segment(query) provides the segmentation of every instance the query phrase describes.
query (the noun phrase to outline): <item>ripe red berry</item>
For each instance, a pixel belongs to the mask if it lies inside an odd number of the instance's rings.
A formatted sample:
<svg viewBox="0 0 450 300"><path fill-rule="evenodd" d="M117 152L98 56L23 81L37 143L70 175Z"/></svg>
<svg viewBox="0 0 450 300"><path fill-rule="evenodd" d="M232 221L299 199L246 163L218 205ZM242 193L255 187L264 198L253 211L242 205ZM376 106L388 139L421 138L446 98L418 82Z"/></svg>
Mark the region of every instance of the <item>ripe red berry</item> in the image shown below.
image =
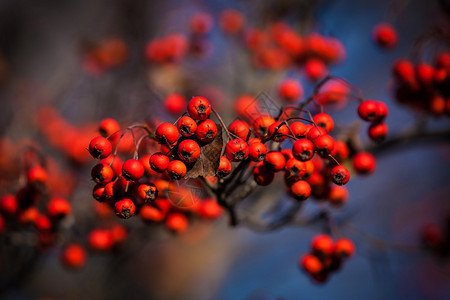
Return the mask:
<svg viewBox="0 0 450 300"><path fill-rule="evenodd" d="M14 195L10 194L5 194L0 200L0 212L4 214L12 216L16 214L18 210L18 203L17 199Z"/></svg>
<svg viewBox="0 0 450 300"><path fill-rule="evenodd" d="M63 198L53 198L48 202L47 207L47 214L50 218L57 219L62 218L66 216L71 213L71 206L69 202Z"/></svg>
<svg viewBox="0 0 450 300"><path fill-rule="evenodd" d="M293 154L291 149L287 148L283 149L282 148L281 152L284 156L286 160L287 161L292 158L294 158Z"/></svg>
<svg viewBox="0 0 450 300"><path fill-rule="evenodd" d="M34 206L32 206L25 209L26 210L21 210L18 217L18 223L21 225L25 226L35 224L36 220L40 214L36 207Z"/></svg>
<svg viewBox="0 0 450 300"><path fill-rule="evenodd" d="M220 217L223 213L223 211L222 207L218 204L216 200L212 199L207 199L201 202L200 201L199 214L203 217L209 219L216 219Z"/></svg>
<svg viewBox="0 0 450 300"><path fill-rule="evenodd" d="M291 195L297 200L302 201L306 200L310 195L311 193L311 187L309 183L303 180L299 180L292 184L290 188Z"/></svg>
<svg viewBox="0 0 450 300"><path fill-rule="evenodd" d="M343 205L347 202L348 196L348 192L346 187L344 186L332 186L329 191L328 193L328 197L329 201L332 206L339 207Z"/></svg>
<svg viewBox="0 0 450 300"><path fill-rule="evenodd" d="M117 121L113 119L109 118L102 120L100 123L98 130L101 136L106 138L107 137L112 135L120 130L120 127Z"/></svg>
<svg viewBox="0 0 450 300"><path fill-rule="evenodd" d="M183 141L178 145L178 155L183 162L188 163L192 163L196 161L199 157L201 151L199 146L196 141L189 139L187 139Z"/></svg>
<svg viewBox="0 0 450 300"><path fill-rule="evenodd" d="M247 122L245 122L240 120L236 120L232 122L228 127L229 132L233 134L237 137L243 140L247 140L250 130L250 127Z"/></svg>
<svg viewBox="0 0 450 300"><path fill-rule="evenodd" d="M307 161L311 159L313 157L314 153L314 146L312 142L308 139L302 138L303 139L299 139L293 144L292 148L292 152L295 158L301 161Z"/></svg>
<svg viewBox="0 0 450 300"><path fill-rule="evenodd" d="M216 175L219 177L224 177L230 174L231 172L232 166L230 161L226 157L222 156L221 155L218 169L216 173Z"/></svg>
<svg viewBox="0 0 450 300"><path fill-rule="evenodd" d="M179 136L178 128L172 124L170 123L161 123L157 128L155 134L156 139L157 139L160 144L167 145L169 146L173 144L178 140Z"/></svg>
<svg viewBox="0 0 450 300"><path fill-rule="evenodd" d="M281 99L287 102L295 102L301 98L303 97L303 88L299 81L295 79L286 79L280 84L278 92Z"/></svg>
<svg viewBox="0 0 450 300"><path fill-rule="evenodd" d="M314 146L314 150L322 157L327 157L331 154L335 147L335 142L334 140L331 136L327 135L321 135L316 138L313 144Z"/></svg>
<svg viewBox="0 0 450 300"><path fill-rule="evenodd" d="M165 218L166 212L156 207L150 205L144 204L141 208L139 214L142 220L146 222L159 222L163 220Z"/></svg>
<svg viewBox="0 0 450 300"><path fill-rule="evenodd" d="M212 16L208 13L202 12L198 12L191 17L190 22L190 30L195 34L199 34L203 35L209 33L213 25L213 20Z"/></svg>
<svg viewBox="0 0 450 300"><path fill-rule="evenodd" d="M334 127L334 122L330 115L329 115L325 113L319 113L315 115L314 114L313 120L318 126L324 128L327 133L330 133Z"/></svg>
<svg viewBox="0 0 450 300"><path fill-rule="evenodd" d="M244 18L243 14L239 11L234 9L226 9L220 13L220 26L223 31L230 34L234 34L237 33L243 28L244 24Z"/></svg>
<svg viewBox="0 0 450 300"><path fill-rule="evenodd" d="M359 152L354 156L352 161L354 170L359 174L363 175L370 174L374 172L376 168L376 162L375 158L371 153L365 152Z"/></svg>
<svg viewBox="0 0 450 300"><path fill-rule="evenodd" d="M174 115L179 115L183 113L185 109L187 102L184 96L174 93L173 94L169 94L164 100L164 106L167 111Z"/></svg>
<svg viewBox="0 0 450 300"><path fill-rule="evenodd" d="M273 181L274 177L274 173L268 170L263 163L264 162L259 162L253 171L253 176L256 183L261 186L266 186L270 184Z"/></svg>
<svg viewBox="0 0 450 300"><path fill-rule="evenodd" d="M327 134L324 128L316 126L312 126L309 130L307 134L307 139L308 139L312 142L314 142L316 138L322 135L326 135Z"/></svg>
<svg viewBox="0 0 450 300"><path fill-rule="evenodd" d="M254 121L252 125L253 125L253 129L255 134L259 137L261 138L266 136L269 128L275 121L273 117L264 115L266 116L261 116Z"/></svg>
<svg viewBox="0 0 450 300"><path fill-rule="evenodd" d="M342 141L338 140L336 140L335 143L335 151L332 152L332 154L335 158L337 160L340 162L342 162L346 160L348 158L349 154L349 149L347 145L347 144Z"/></svg>
<svg viewBox="0 0 450 300"><path fill-rule="evenodd" d="M157 152L159 153L154 153L150 158L150 166L153 171L160 173L166 170L169 163L170 162L168 156L163 153Z"/></svg>
<svg viewBox="0 0 450 300"><path fill-rule="evenodd" d="M39 166L33 166L35 167L31 167L27 172L27 180L29 185L44 184L46 184L47 180L47 173L45 169Z"/></svg>
<svg viewBox="0 0 450 300"><path fill-rule="evenodd" d="M331 237L327 235L323 234L319 234L314 237L311 243L311 251L316 255L319 257L323 258L331 256L333 254L335 245Z"/></svg>
<svg viewBox="0 0 450 300"><path fill-rule="evenodd" d="M125 219L127 219L134 215L135 213L136 208L134 202L130 199L125 198L120 200L115 203L115 212L118 217Z"/></svg>
<svg viewBox="0 0 450 300"><path fill-rule="evenodd" d="M178 160L174 160L170 162L166 170L167 174L170 178L174 180L178 180L182 178L186 175L187 170L186 166L182 161Z"/></svg>
<svg viewBox="0 0 450 300"><path fill-rule="evenodd" d="M93 158L98 159L102 159L107 157L111 154L112 150L112 146L109 140L103 137L94 137L96 138L92 139L89 145L89 151Z"/></svg>
<svg viewBox="0 0 450 300"><path fill-rule="evenodd" d="M290 125L290 129L297 139L305 138L309 129L308 126L301 122L295 122L291 124Z"/></svg>
<svg viewBox="0 0 450 300"><path fill-rule="evenodd" d="M388 131L388 126L383 122L379 122L381 123L374 123L369 126L368 130L368 134L371 139L376 142L380 142L384 141L387 135Z"/></svg>
<svg viewBox="0 0 450 300"><path fill-rule="evenodd" d="M184 116L178 121L177 126L179 133L183 136L187 137L191 136L195 133L197 129L197 125L196 121L192 118L188 116Z"/></svg>
<svg viewBox="0 0 450 300"><path fill-rule="evenodd" d="M139 200L145 203L155 201L158 196L158 190L156 186L152 183L147 183L149 184L140 184L138 187L137 192L137 196Z"/></svg>
<svg viewBox="0 0 450 300"><path fill-rule="evenodd" d="M300 161L293 157L286 161L285 169L288 177L291 178L299 179L306 175L307 169L306 170L306 165L304 162Z"/></svg>
<svg viewBox="0 0 450 300"><path fill-rule="evenodd" d="M198 139L203 142L209 142L213 140L216 136L218 132L218 130L216 124L210 119L206 119L198 124L197 130L196 130L195 134Z"/></svg>
<svg viewBox="0 0 450 300"><path fill-rule="evenodd" d="M237 162L242 160L246 158L248 155L248 145L244 140L240 139L233 139L226 144L225 150L225 154L228 159L233 162Z"/></svg>
<svg viewBox="0 0 450 300"><path fill-rule="evenodd" d="M268 153L267 153L265 158L264 160L264 164L265 166L269 171L276 172L283 170L285 167L286 161L283 154L280 152L276 151L272 151Z"/></svg>
<svg viewBox="0 0 450 300"><path fill-rule="evenodd" d="M93 167L93 168L91 172L91 176L93 180L97 183L105 184L109 182L113 179L114 173L111 167L108 165L101 163L100 163Z"/></svg>
<svg viewBox="0 0 450 300"><path fill-rule="evenodd" d="M204 120L208 118L211 112L211 106L209 102L206 98L197 96L198 97L193 97L189 102L187 106L187 110L189 114L193 119L198 120Z"/></svg>
<svg viewBox="0 0 450 300"><path fill-rule="evenodd" d="M331 174L331 178L334 183L338 185L344 185L348 182L350 178L350 174L347 168L343 166L336 166L332 169Z"/></svg>
<svg viewBox="0 0 450 300"><path fill-rule="evenodd" d="M257 162L264 160L265 156L266 156L267 150L265 145L259 142L256 142L249 144L249 149L248 151L250 160Z"/></svg>
<svg viewBox="0 0 450 300"><path fill-rule="evenodd" d="M392 25L385 23L378 23L373 29L372 34L375 41L379 46L386 49L390 49L394 48L397 44L398 40L397 32L396 31L392 26Z"/></svg>
<svg viewBox="0 0 450 300"><path fill-rule="evenodd" d="M415 86L416 82L415 71L414 66L409 60L405 59L400 59L396 61L395 61L392 67L392 72L395 77L400 83L405 84L411 87Z"/></svg>
<svg viewBox="0 0 450 300"><path fill-rule="evenodd" d="M99 228L91 231L88 236L88 243L90 247L94 250L99 251L107 251L111 249L113 245L113 240L112 235L110 231L105 229L99 229Z"/></svg>
<svg viewBox="0 0 450 300"><path fill-rule="evenodd" d="M304 269L303 270L309 274L313 275L321 273L323 270L323 265L321 261L315 256L311 254L306 254L301 257L299 261L300 266Z"/></svg>
<svg viewBox="0 0 450 300"><path fill-rule="evenodd" d="M35 224L37 230L42 231L48 231L51 229L52 225L52 224L50 220L47 216L43 215L39 215L36 219Z"/></svg>
<svg viewBox="0 0 450 300"><path fill-rule="evenodd" d="M289 133L289 131L288 127L283 123L278 121L273 123L272 124L268 130L268 136L273 136L271 139L276 142L280 143L286 140Z"/></svg>
<svg viewBox="0 0 450 300"><path fill-rule="evenodd" d="M334 251L335 255L340 258L349 258L353 256L355 252L355 247L353 243L350 239L345 238L341 238L336 241Z"/></svg>
<svg viewBox="0 0 450 300"><path fill-rule="evenodd" d="M167 216L166 223L167 228L175 232L179 233L183 232L187 230L189 224L187 219L186 216L180 213L171 213L171 214Z"/></svg>
<svg viewBox="0 0 450 300"><path fill-rule="evenodd" d="M122 167L122 176L128 181L136 181L140 179L144 174L145 173L145 169L141 161L134 159L129 159L124 162L124 163Z"/></svg>
<svg viewBox="0 0 450 300"><path fill-rule="evenodd" d="M304 67L304 70L307 77L309 79L312 81L317 81L321 79L327 75L328 71L324 61L319 59L313 58L306 60Z"/></svg>
<svg viewBox="0 0 450 300"><path fill-rule="evenodd" d="M382 119L387 115L388 111L387 110L387 106L383 103L378 101L368 100L364 100L358 107L358 113L361 118L366 121L373 122L378 121Z"/></svg>
<svg viewBox="0 0 450 300"><path fill-rule="evenodd" d="M86 262L86 252L82 246L78 244L74 243L70 243L72 244L67 245L62 251L60 258L61 262L64 266L69 268L72 269L79 269L83 268Z"/></svg>
<svg viewBox="0 0 450 300"><path fill-rule="evenodd" d="M416 75L416 76L420 83L421 83L425 86L431 86L433 83L434 79L435 71L434 67L426 63L421 63L417 64L416 69L415 67Z"/></svg>

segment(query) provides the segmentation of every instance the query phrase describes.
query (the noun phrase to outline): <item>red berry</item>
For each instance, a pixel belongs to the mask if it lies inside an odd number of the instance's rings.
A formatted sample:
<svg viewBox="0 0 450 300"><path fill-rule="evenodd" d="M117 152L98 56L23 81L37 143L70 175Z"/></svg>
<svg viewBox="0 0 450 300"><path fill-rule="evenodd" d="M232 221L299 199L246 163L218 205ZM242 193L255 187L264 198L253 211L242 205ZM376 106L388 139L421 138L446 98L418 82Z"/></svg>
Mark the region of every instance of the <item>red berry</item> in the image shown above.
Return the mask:
<svg viewBox="0 0 450 300"><path fill-rule="evenodd" d="M100 160L100 163L102 163L106 165L110 165L113 170L114 176L120 176L122 173L122 167L123 163L119 157L118 156L114 157L114 155L107 156L109 157Z"/></svg>
<svg viewBox="0 0 450 300"><path fill-rule="evenodd" d="M88 238L88 243L90 247L94 250L99 251L106 251L110 250L113 245L113 239L110 231L105 229L94 229L89 233Z"/></svg>
<svg viewBox="0 0 450 300"><path fill-rule="evenodd" d="M100 163L93 167L93 168L91 172L91 176L93 180L97 183L105 184L109 182L113 179L114 173L111 167L108 165L101 163Z"/></svg>
<svg viewBox="0 0 450 300"><path fill-rule="evenodd" d="M374 172L376 168L376 162L375 158L371 153L365 152L359 152L354 156L352 161L353 163L353 167L357 173L363 175L370 174Z"/></svg>
<svg viewBox="0 0 450 300"><path fill-rule="evenodd" d="M46 184L47 180L47 173L45 169L39 166L34 166L27 171L27 180L29 185L44 184Z"/></svg>
<svg viewBox="0 0 450 300"><path fill-rule="evenodd" d="M234 34L238 32L243 28L244 22L244 18L242 13L237 10L233 9L225 9L220 15L220 26L224 32L231 34Z"/></svg>
<svg viewBox="0 0 450 300"><path fill-rule="evenodd" d="M144 174L145 173L145 169L143 165L139 160L133 159L129 159L124 162L124 163L122 167L122 176L128 181L136 181L140 179Z"/></svg>
<svg viewBox="0 0 450 300"><path fill-rule="evenodd" d="M186 99L182 95L174 93L173 94L169 94L164 100L164 106L167 111L174 115L179 115L183 113L187 103Z"/></svg>
<svg viewBox="0 0 450 300"><path fill-rule="evenodd" d="M162 153L158 152L159 153L154 153L150 158L150 166L153 171L160 173L166 170L169 163L170 162L168 156Z"/></svg>
<svg viewBox="0 0 450 300"><path fill-rule="evenodd" d="M273 181L274 177L274 173L268 170L263 163L264 162L259 162L253 171L253 176L256 183L261 186L266 186L270 184Z"/></svg>
<svg viewBox="0 0 450 300"><path fill-rule="evenodd" d="M209 142L213 140L216 136L218 132L217 126L216 125L212 120L208 119L206 119L198 124L197 130L196 130L195 134L198 139L203 142Z"/></svg>
<svg viewBox="0 0 450 300"><path fill-rule="evenodd" d="M39 215L36 219L35 224L37 230L42 231L48 231L51 229L52 225L52 224L50 220L47 216L43 215Z"/></svg>
<svg viewBox="0 0 450 300"><path fill-rule="evenodd" d="M328 71L326 66L323 61L319 59L312 58L307 60L304 66L304 70L306 75L309 79L313 81L317 81L321 79L327 75Z"/></svg>
<svg viewBox="0 0 450 300"><path fill-rule="evenodd" d="M326 135L327 134L324 128L316 126L312 126L309 130L307 134L307 139L308 139L312 142L314 142L316 138L322 135Z"/></svg>
<svg viewBox="0 0 450 300"><path fill-rule="evenodd" d="M395 47L397 45L398 39L397 33L395 29L390 24L384 23L379 23L374 27L372 32L373 36L374 39L377 44L383 48L387 49L391 49Z"/></svg>
<svg viewBox="0 0 450 300"><path fill-rule="evenodd" d="M315 275L321 273L323 269L323 265L321 261L315 256L311 254L308 254L304 255L300 258L299 263L303 269L305 271L309 274Z"/></svg>
<svg viewBox="0 0 450 300"><path fill-rule="evenodd" d="M371 124L368 130L368 134L370 138L376 142L380 142L384 141L387 135L388 131L388 126L383 122L379 122L381 123L375 123Z"/></svg>
<svg viewBox="0 0 450 300"><path fill-rule="evenodd" d="M253 128L254 132L257 136L261 138L266 136L268 132L269 127L275 122L274 118L273 118L270 116L262 116L258 118L253 122Z"/></svg>
<svg viewBox="0 0 450 300"><path fill-rule="evenodd" d="M426 63L421 62L417 65L415 70L416 72L416 76L420 83L421 83L426 86L431 86L433 83L434 79L435 71L434 67Z"/></svg>
<svg viewBox="0 0 450 300"><path fill-rule="evenodd" d="M4 213L4 214L12 216L16 214L18 210L18 203L17 199L14 195L10 194L5 194L0 200L0 212Z"/></svg>
<svg viewBox="0 0 450 300"><path fill-rule="evenodd" d="M138 187L137 192L137 196L139 200L145 203L154 201L157 198L158 194L158 190L156 186L152 183L147 183L149 184L140 184Z"/></svg>
<svg viewBox="0 0 450 300"><path fill-rule="evenodd" d="M187 219L186 216L180 213L171 213L171 214L167 216L166 223L167 228L171 230L179 233L183 232L187 230L189 224Z"/></svg>
<svg viewBox="0 0 450 300"><path fill-rule="evenodd" d="M178 140L179 136L178 128L172 124L170 123L161 123L157 128L155 134L155 136L159 143L165 145L169 145L169 146L173 144Z"/></svg>
<svg viewBox="0 0 450 300"><path fill-rule="evenodd" d="M268 153L267 153L265 158L264 160L264 164L265 166L269 171L276 172L283 170L285 167L286 161L282 153L277 151L273 151Z"/></svg>
<svg viewBox="0 0 450 300"><path fill-rule="evenodd" d="M256 142L249 144L249 149L248 151L250 160L257 162L264 160L265 156L266 156L267 150L265 145L259 142Z"/></svg>
<svg viewBox="0 0 450 300"><path fill-rule="evenodd" d="M306 165L304 162L300 161L293 157L286 161L285 169L288 177L290 178L294 178L299 179L306 175L307 169L306 170Z"/></svg>
<svg viewBox="0 0 450 300"><path fill-rule="evenodd" d="M158 222L162 221L165 217L165 211L160 210L160 209L150 205L144 204L141 208L140 213L139 213L142 220L148 222Z"/></svg>
<svg viewBox="0 0 450 300"><path fill-rule="evenodd" d="M130 199L125 198L125 199L120 200L115 203L115 212L118 217L125 219L127 219L134 215L135 213L136 208L134 202Z"/></svg>
<svg viewBox="0 0 450 300"><path fill-rule="evenodd" d="M222 207L213 199L207 199L207 200L200 202L199 214L203 217L209 219L216 219L220 217L222 215L223 211Z"/></svg>
<svg viewBox="0 0 450 300"><path fill-rule="evenodd" d="M304 123L300 122L295 122L291 124L290 123L290 128L293 133L297 139L305 138L309 129Z"/></svg>
<svg viewBox="0 0 450 300"><path fill-rule="evenodd" d="M182 161L178 160L174 160L170 162L166 170L167 174L170 178L174 180L178 180L182 178L186 175L187 170L186 166Z"/></svg>
<svg viewBox="0 0 450 300"><path fill-rule="evenodd" d="M335 142L333 138L331 136L327 135L321 135L316 138L313 144L314 144L314 150L322 157L327 157L331 154L335 147Z"/></svg>
<svg viewBox="0 0 450 300"><path fill-rule="evenodd" d="M325 113L321 113L314 115L313 120L318 126L324 128L327 133L330 133L334 127L334 122L330 115L329 115Z"/></svg>
<svg viewBox="0 0 450 300"><path fill-rule="evenodd" d="M248 155L248 145L244 140L240 139L233 139L226 144L225 150L225 154L228 159L233 162L237 162L242 160L246 158Z"/></svg>
<svg viewBox="0 0 450 300"><path fill-rule="evenodd" d="M183 136L187 137L191 136L196 132L197 128L197 124L195 120L188 116L184 116L178 121L177 126L179 133Z"/></svg>
<svg viewBox="0 0 450 300"><path fill-rule="evenodd" d="M18 222L19 224L24 226L28 225L35 224L36 220L39 216L40 214L36 207L32 206L24 210L21 210L18 217Z"/></svg>
<svg viewBox="0 0 450 300"><path fill-rule="evenodd" d="M332 186L330 190L329 189L328 197L330 204L333 206L339 207L343 205L347 202L348 196L348 192L346 187L342 186Z"/></svg>
<svg viewBox="0 0 450 300"><path fill-rule="evenodd" d="M291 195L297 200L301 201L305 200L310 196L311 192L311 187L308 182L307 182L303 180L299 180L292 184L290 188Z"/></svg>
<svg viewBox="0 0 450 300"><path fill-rule="evenodd" d="M191 17L190 22L190 30L195 34L199 34L203 35L209 33L213 25L213 20L212 16L208 13L202 12L198 12Z"/></svg>
<svg viewBox="0 0 450 300"><path fill-rule="evenodd" d="M54 218L55 219L64 217L71 213L71 206L69 202L63 198L53 198L48 202L47 207L47 214L50 218Z"/></svg>
<svg viewBox="0 0 450 300"><path fill-rule="evenodd" d="M278 92L280 97L280 98L287 102L295 102L301 98L303 97L303 88L299 81L294 79L286 79L280 84Z"/></svg>
<svg viewBox="0 0 450 300"><path fill-rule="evenodd" d="M348 170L343 166L336 166L332 169L331 174L331 178L334 183L338 185L344 185L348 182L350 178L350 174Z"/></svg>
<svg viewBox="0 0 450 300"><path fill-rule="evenodd" d="M178 155L181 159L183 161L186 163L192 163L196 161L199 157L201 151L199 146L196 141L189 139L187 139L183 141L178 145Z"/></svg>
<svg viewBox="0 0 450 300"><path fill-rule="evenodd" d="M107 137L112 135L120 130L120 126L115 119L108 118L101 121L98 130L101 136L106 138Z"/></svg>
<svg viewBox="0 0 450 300"><path fill-rule="evenodd" d="M379 108L376 101L370 100L364 100L358 107L358 113L361 118L366 121L372 122L377 120L379 117L378 113L379 109Z"/></svg>
<svg viewBox="0 0 450 300"><path fill-rule="evenodd" d="M204 120L208 118L211 112L211 106L209 102L206 98L197 96L198 97L193 97L189 102L187 106L187 110L189 114L193 119L198 120Z"/></svg>
<svg viewBox="0 0 450 300"><path fill-rule="evenodd" d="M319 257L324 258L332 255L333 254L335 245L331 237L327 235L323 234L319 234L321 235L316 235L313 239L311 243L311 251L316 255Z"/></svg>
<svg viewBox="0 0 450 300"><path fill-rule="evenodd" d="M353 256L355 252L355 247L353 243L350 239L345 238L341 238L336 241L334 251L335 255L340 258L349 258Z"/></svg>
<svg viewBox="0 0 450 300"><path fill-rule="evenodd" d="M307 161L311 159L313 157L314 153L314 146L312 142L308 139L302 138L303 139L299 139L293 144L292 148L292 152L295 158L301 161Z"/></svg>
<svg viewBox="0 0 450 300"><path fill-rule="evenodd" d="M111 154L112 150L112 146L109 140L103 137L94 137L96 138L92 139L89 145L89 151L93 158L98 159L102 159L107 157Z"/></svg>
<svg viewBox="0 0 450 300"><path fill-rule="evenodd" d="M395 61L392 67L392 70L393 74L398 81L403 84L406 84L412 87L415 86L416 82L415 72L414 65L408 60L404 59L400 59L396 61Z"/></svg>
<svg viewBox="0 0 450 300"><path fill-rule="evenodd" d="M289 131L288 127L283 123L278 121L273 123L272 124L268 130L268 136L272 137L271 139L276 142L280 143L286 140L289 133Z"/></svg>
<svg viewBox="0 0 450 300"><path fill-rule="evenodd" d="M236 120L232 122L228 127L229 132L233 134L239 138L246 141L250 131L250 127L247 122L245 122L240 120Z"/></svg>
<svg viewBox="0 0 450 300"><path fill-rule="evenodd" d="M216 175L219 177L224 177L230 174L231 172L232 166L230 161L226 157L222 156L221 155L218 169L216 173Z"/></svg>
<svg viewBox="0 0 450 300"><path fill-rule="evenodd" d="M292 150L288 148L284 148L286 149L282 149L281 153L283 154L286 160L287 161L292 158L294 158Z"/></svg>
<svg viewBox="0 0 450 300"><path fill-rule="evenodd" d="M62 252L60 258L62 264L67 267L73 269L79 269L83 268L86 262L86 252L82 246L78 244L73 243L68 245L62 250Z"/></svg>

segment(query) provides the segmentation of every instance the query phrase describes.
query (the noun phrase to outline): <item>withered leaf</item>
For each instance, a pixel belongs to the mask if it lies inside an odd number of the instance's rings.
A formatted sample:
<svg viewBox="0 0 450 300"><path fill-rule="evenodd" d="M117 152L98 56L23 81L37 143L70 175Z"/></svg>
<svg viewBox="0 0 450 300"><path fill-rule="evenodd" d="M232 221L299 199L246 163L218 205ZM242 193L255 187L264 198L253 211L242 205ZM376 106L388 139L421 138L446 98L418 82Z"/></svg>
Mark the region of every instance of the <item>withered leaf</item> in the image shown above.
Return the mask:
<svg viewBox="0 0 450 300"><path fill-rule="evenodd" d="M201 149L201 153L199 157L190 170L186 174L184 178L186 179L200 177L198 176L205 177L215 176L218 168L219 167L220 157L222 150L223 145L222 128L220 124L216 124L218 133L212 142L202 145L199 144Z"/></svg>

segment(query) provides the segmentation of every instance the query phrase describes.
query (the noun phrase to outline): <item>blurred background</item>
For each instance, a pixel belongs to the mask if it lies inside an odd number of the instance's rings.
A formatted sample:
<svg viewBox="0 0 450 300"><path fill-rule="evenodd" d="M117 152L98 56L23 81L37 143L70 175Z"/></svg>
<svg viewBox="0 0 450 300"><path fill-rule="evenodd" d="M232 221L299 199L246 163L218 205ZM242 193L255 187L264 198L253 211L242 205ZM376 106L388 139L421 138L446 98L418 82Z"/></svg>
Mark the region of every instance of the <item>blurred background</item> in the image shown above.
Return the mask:
<svg viewBox="0 0 450 300"><path fill-rule="evenodd" d="M245 27L265 28L274 21L284 21L303 36L315 32L340 39L346 50L345 60L329 67L330 73L349 81L361 90L365 98L381 100L388 104L390 113L387 123L392 136L413 128L424 115L395 103L392 91L391 65L399 57L417 57L417 37L431 34L437 26L449 33L448 1L364 1L240 0L181 1L177 0L93 1L33 1L1 0L0 8L0 136L13 143L31 140L38 144L42 152L56 161L62 170L61 177L72 187L70 199L75 217L74 221L81 228L89 226L94 215L90 169L94 163L83 155L99 121L105 118L115 118L124 126L151 119L173 122L177 118L164 110L163 99L169 93L182 93L188 98L198 95L206 96L220 112L226 123L234 120L233 101L240 94L256 95L262 91L276 99L276 89L284 77L295 77L302 82L306 95L311 95L314 85L302 71L289 68L266 70L255 67L244 42L244 34L230 35L221 31L219 17L223 9L237 9L245 18ZM177 235L155 226L144 226L139 218L117 221L130 228L129 237L122 250L114 253L90 253L85 268L74 272L63 267L59 260L60 244L32 258L18 253L17 261L0 261L2 284L0 298L7 299L303 299L450 299L450 257L436 255L421 248L421 229L428 223L447 224L450 214L450 148L447 140L429 142L425 140L387 149L378 155L376 173L367 177L354 177L347 186L350 194L347 206L332 212L346 221L339 226L340 234L353 239L357 254L323 284L314 283L298 266L298 258L308 251L311 238L322 231L321 223L308 226L287 226L271 232L256 232L244 226L229 227L226 214L216 221L194 221L185 233ZM148 42L176 33L190 36L190 18L201 11L210 14L212 27L205 40L196 41L191 55L178 63L167 65L148 61ZM372 39L372 28L380 22L390 22L398 32L398 46L390 51L379 49ZM106 68L92 52L112 39L120 40L116 57ZM357 103L350 102L345 109L333 112L335 122L342 125L351 125L356 118ZM444 43L428 42L420 53L421 59L431 62L436 52L449 42L448 38ZM426 129L449 129L448 118L427 118ZM78 132L69 137L67 131L59 134L53 118L60 118ZM277 185L264 197L283 197L285 191ZM316 203L305 203L304 211L315 210ZM2 193L15 187L4 181ZM362 142L371 148L370 140L363 135ZM62 147L63 139L70 140Z"/></svg>

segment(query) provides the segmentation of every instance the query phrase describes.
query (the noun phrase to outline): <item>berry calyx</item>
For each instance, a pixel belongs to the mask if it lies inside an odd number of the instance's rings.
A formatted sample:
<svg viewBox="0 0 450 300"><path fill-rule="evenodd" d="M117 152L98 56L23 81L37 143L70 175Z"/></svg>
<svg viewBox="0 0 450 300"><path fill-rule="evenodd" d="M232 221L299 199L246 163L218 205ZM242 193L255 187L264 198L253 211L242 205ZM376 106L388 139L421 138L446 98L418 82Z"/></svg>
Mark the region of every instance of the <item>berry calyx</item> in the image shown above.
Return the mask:
<svg viewBox="0 0 450 300"><path fill-rule="evenodd" d="M114 206L115 208L115 212L118 217L125 219L127 219L134 215L136 208L134 202L130 199L126 198L120 200L116 202Z"/></svg>
<svg viewBox="0 0 450 300"><path fill-rule="evenodd" d="M347 184L350 178L350 174L347 168L343 166L336 166L332 169L331 174L331 178L333 182L337 185L342 185Z"/></svg>
<svg viewBox="0 0 450 300"><path fill-rule="evenodd" d="M211 106L209 102L206 98L198 96L197 97L193 97L189 102L187 106L187 110L189 114L193 119L198 120L204 120L208 118L211 112Z"/></svg>
<svg viewBox="0 0 450 300"><path fill-rule="evenodd" d="M177 126L179 132L182 136L187 137L191 136L196 133L197 128L197 124L194 119L188 116L184 116L178 121Z"/></svg>

